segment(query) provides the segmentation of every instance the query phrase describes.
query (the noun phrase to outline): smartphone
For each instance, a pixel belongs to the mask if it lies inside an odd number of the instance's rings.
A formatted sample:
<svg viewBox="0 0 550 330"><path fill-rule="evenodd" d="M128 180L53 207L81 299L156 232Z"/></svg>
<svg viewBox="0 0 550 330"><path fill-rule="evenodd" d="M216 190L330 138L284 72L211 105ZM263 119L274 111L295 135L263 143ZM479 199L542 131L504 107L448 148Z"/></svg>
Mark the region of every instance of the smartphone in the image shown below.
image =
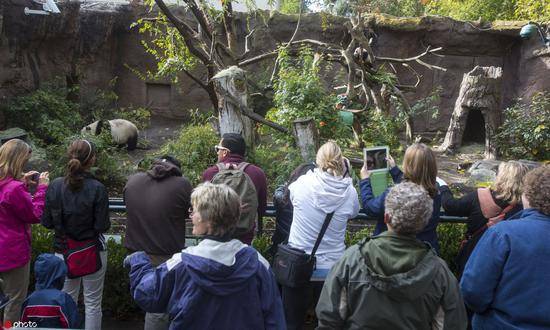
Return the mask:
<svg viewBox="0 0 550 330"><path fill-rule="evenodd" d="M32 174L31 179L31 181L37 182L37 184L40 178L40 173L37 172L37 173Z"/></svg>
<svg viewBox="0 0 550 330"><path fill-rule="evenodd" d="M380 146L378 147L364 148L364 160L367 164L367 169L372 172L383 172L387 171L388 167L387 161L386 159L389 153L389 148L386 146Z"/></svg>

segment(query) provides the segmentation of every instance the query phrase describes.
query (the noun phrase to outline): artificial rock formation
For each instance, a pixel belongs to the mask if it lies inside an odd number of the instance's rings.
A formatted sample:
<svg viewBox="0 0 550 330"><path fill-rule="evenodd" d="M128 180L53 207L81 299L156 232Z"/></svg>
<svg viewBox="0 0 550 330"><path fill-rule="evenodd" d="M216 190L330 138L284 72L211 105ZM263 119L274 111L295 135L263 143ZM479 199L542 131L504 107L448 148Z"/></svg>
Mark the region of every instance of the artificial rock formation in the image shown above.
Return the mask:
<svg viewBox="0 0 550 330"><path fill-rule="evenodd" d="M479 110L483 116L485 127L485 159L496 159L496 147L493 137L501 122L501 102L502 68L498 67L484 67L476 66L472 71L464 74L459 93L444 141L440 147L441 151L453 151L457 149L461 146L468 116L472 110Z"/></svg>

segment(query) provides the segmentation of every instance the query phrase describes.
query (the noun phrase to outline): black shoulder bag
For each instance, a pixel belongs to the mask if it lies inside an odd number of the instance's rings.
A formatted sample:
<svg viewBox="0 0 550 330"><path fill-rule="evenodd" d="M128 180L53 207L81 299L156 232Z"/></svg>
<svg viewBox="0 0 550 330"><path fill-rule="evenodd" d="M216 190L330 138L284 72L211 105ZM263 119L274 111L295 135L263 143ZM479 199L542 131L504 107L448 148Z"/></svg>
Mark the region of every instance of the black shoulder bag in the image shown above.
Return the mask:
<svg viewBox="0 0 550 330"><path fill-rule="evenodd" d="M312 251L311 255L300 249L294 248L287 244L283 243L279 244L277 252L275 255L273 263L273 271L278 283L281 285L294 288L301 287L309 283L312 274L315 268L316 264L315 254L334 214L332 211L331 213L327 214Z"/></svg>

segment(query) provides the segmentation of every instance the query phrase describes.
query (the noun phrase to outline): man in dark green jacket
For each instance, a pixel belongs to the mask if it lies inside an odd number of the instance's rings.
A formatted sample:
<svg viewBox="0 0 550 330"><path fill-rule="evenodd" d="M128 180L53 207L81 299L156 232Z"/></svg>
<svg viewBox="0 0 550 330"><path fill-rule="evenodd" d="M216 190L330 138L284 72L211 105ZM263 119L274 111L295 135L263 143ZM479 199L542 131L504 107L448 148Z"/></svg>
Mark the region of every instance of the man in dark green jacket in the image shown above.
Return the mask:
<svg viewBox="0 0 550 330"><path fill-rule="evenodd" d="M386 198L384 220L388 227L388 231L359 243L349 248L339 262L335 264L325 282L316 310L319 323L317 329L466 329L467 319L463 302L456 279L442 259L438 257L428 244L419 241L414 237L427 223L431 215L433 203L427 192L420 186L407 181L393 187Z"/></svg>

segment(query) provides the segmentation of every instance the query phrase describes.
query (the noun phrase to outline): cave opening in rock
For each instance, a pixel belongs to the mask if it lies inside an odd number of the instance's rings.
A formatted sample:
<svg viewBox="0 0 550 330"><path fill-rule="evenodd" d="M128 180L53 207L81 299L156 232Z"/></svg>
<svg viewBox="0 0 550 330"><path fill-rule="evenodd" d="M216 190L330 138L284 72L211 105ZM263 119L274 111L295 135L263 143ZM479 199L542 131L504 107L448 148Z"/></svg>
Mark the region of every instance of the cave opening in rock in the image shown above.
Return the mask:
<svg viewBox="0 0 550 330"><path fill-rule="evenodd" d="M463 144L481 143L481 144L485 143L485 121L481 111L478 109L469 109L468 116L465 127L462 140Z"/></svg>

